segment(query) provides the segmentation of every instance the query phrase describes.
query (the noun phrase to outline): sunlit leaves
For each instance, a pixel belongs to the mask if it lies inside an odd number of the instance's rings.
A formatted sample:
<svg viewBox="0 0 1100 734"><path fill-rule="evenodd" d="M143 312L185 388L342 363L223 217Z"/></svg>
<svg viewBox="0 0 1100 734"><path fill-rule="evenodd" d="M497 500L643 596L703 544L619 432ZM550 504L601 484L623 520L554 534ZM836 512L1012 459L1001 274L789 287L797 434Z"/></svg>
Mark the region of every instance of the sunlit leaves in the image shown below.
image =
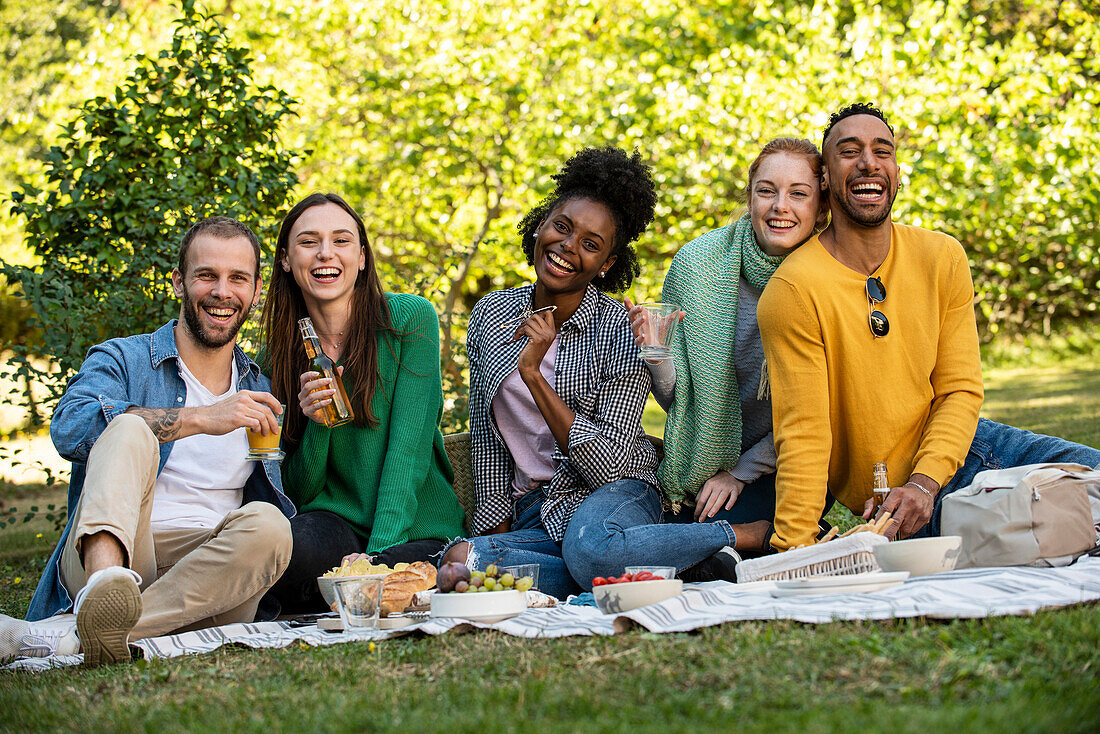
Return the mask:
<svg viewBox="0 0 1100 734"><path fill-rule="evenodd" d="M235 216L270 237L273 217L284 205L296 178L276 133L282 119L291 113L291 100L281 91L253 83L248 51L232 44L219 22L195 12L184 2L185 14L177 21L169 52L132 59L133 70L107 95L95 97L81 104L46 158L46 185L42 190L26 185L12 196L13 210L24 218L27 244L41 260L37 269L4 263L3 274L21 289L43 328L42 351L57 361L62 373L40 375L56 395L91 345L108 338L154 329L179 310L167 277L174 266L181 235L196 219L212 215ZM16 355L25 359L28 348L20 345Z"/></svg>
<svg viewBox="0 0 1100 734"><path fill-rule="evenodd" d="M871 100L886 109L897 131L903 187L894 211L898 220L948 232L964 243L975 276L982 332L1055 330L1062 322L1097 318L1100 273L1100 115L1100 27L1092 4L1080 2L938 0L896 1L684 0L413 0L396 4L379 0L234 0L225 21L236 45L208 58L232 68L249 48L253 76L298 100L297 116L281 116L280 139L295 157L280 159L283 170L252 166L227 137L215 146L196 136L150 135L163 111L155 104L125 105L127 83L151 86L173 67L169 59L138 66L124 83L112 55L73 71L68 83L77 87L93 74L119 85L123 96L100 93L95 119L76 118L64 139L101 134L134 156L167 147L187 153L180 168L162 176L164 195L148 202L171 220L184 194L206 206L263 195L256 183L293 170L302 181L295 193L323 190L343 193L363 214L389 288L425 293L440 309L446 350L462 342L462 316L481 294L531 278L514 233L515 222L553 185L549 177L572 152L591 144L637 147L652 164L661 189L656 222L638 243L644 269L633 290L636 298L656 297L669 259L682 244L737 214L748 165L764 142L781 134L819 139L829 113L850 101ZM110 146L61 147L47 156L55 196L91 206L105 196L128 205L124 217L142 219L141 179L110 179ZM193 74L201 92L167 110L170 116L231 109L249 130L265 125L263 116L247 110L247 84L220 82L182 41L168 56ZM55 238L102 226L49 214L41 229ZM190 188L190 172L226 171L207 189ZM113 251L125 268L133 250Z"/></svg>

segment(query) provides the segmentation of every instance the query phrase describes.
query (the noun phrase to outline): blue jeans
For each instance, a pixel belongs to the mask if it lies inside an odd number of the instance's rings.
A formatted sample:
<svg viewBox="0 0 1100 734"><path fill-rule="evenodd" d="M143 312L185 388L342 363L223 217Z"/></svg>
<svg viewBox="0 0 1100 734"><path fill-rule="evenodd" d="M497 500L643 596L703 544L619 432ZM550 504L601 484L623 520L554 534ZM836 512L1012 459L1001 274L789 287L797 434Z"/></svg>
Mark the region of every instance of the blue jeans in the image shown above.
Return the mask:
<svg viewBox="0 0 1100 734"><path fill-rule="evenodd" d="M977 473L989 469L1000 469L1040 463L1074 463L1092 467L1100 467L1100 450L1055 437L1035 433L991 421L983 418L979 420L974 439L962 466L942 489L937 496L930 521L916 533L914 537L939 536L941 528L942 499L960 488L971 485Z"/></svg>
<svg viewBox="0 0 1100 734"><path fill-rule="evenodd" d="M534 563L539 565L539 590L561 599L581 591L568 570L562 556L562 546L549 536L541 519L540 510L545 497L543 489L535 489L518 498L513 504L512 529L506 533L478 536L466 539L470 546L468 563L472 568L483 569L491 563L508 566Z"/></svg>
<svg viewBox="0 0 1100 734"><path fill-rule="evenodd" d="M715 522L682 524L662 524L662 501L657 489L644 481L633 479L622 479L604 485L596 490L581 503L570 521L562 544L566 566L573 577L586 589L590 589L592 579L597 576L621 575L627 565L655 565L674 566L680 571L695 565L727 545L735 545L734 533L728 522L721 520Z"/></svg>

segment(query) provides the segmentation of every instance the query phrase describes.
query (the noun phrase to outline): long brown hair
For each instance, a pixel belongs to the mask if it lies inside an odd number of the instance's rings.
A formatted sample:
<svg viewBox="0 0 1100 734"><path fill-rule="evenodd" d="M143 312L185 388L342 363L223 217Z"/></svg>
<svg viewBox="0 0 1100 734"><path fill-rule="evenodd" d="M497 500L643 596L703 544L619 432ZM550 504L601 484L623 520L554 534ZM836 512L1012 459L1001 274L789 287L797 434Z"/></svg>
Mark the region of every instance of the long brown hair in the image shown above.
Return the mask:
<svg viewBox="0 0 1100 734"><path fill-rule="evenodd" d="M297 219L308 209L330 203L339 206L355 220L361 246L365 254L365 267L359 271L353 289L350 317L342 359L345 380L352 383L350 399L355 413L354 425L376 427L379 422L370 407L379 382L378 343L380 336L392 334L392 321L362 219L343 198L333 193L313 193L298 203L284 216L277 239L273 269L261 318L264 364L270 371L273 395L288 407L284 419L283 436L291 443L299 442L308 420L298 407L297 395L300 391L300 375L306 371L309 363L298 328L298 319L309 316L301 290L291 273L283 270L279 265L288 255L290 232Z"/></svg>

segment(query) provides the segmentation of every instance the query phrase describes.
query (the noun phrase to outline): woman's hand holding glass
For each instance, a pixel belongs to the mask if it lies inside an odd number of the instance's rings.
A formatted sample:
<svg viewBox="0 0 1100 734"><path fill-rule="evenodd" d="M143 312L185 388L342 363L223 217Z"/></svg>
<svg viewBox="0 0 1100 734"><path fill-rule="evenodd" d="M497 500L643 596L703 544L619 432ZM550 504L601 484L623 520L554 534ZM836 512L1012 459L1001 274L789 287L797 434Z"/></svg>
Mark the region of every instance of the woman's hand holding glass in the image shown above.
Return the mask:
<svg viewBox="0 0 1100 734"><path fill-rule="evenodd" d="M657 330L653 321L653 314L642 305L635 304L628 298L624 298L624 305L628 312L631 329L636 345L640 348L650 345L656 344ZM687 316L685 311L678 311L678 318L680 322ZM662 361L662 358L648 358L647 361L654 362Z"/></svg>

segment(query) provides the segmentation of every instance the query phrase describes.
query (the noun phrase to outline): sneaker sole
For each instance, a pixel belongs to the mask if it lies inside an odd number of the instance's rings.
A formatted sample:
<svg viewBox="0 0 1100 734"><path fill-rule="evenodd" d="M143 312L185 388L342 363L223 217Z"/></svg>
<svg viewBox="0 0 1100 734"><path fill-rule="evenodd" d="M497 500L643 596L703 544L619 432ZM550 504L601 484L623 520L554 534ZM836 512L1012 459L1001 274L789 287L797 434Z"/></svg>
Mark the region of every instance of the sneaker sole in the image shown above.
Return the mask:
<svg viewBox="0 0 1100 734"><path fill-rule="evenodd" d="M131 577L120 577L99 582L83 600L77 619L77 629L84 653L83 666L96 667L101 665L129 661L131 657L128 644L129 634L141 616L142 606L140 591Z"/></svg>

